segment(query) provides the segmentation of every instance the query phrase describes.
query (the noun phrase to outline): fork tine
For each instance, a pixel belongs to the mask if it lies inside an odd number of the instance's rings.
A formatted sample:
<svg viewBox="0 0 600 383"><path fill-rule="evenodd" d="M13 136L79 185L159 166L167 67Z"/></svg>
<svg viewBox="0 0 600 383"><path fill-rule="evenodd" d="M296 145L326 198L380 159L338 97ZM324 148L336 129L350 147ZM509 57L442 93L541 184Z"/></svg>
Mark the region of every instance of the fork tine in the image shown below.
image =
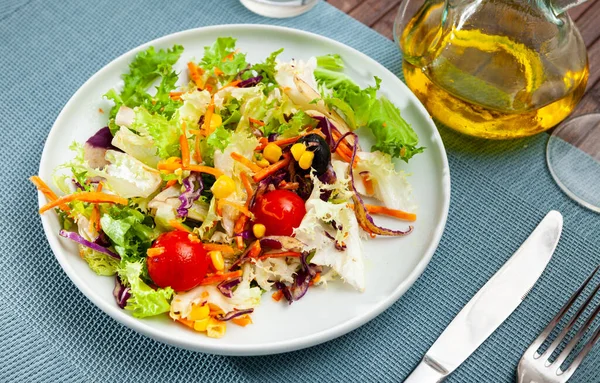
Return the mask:
<svg viewBox="0 0 600 383"><path fill-rule="evenodd" d="M546 327L534 341L526 352L534 351L534 358L537 359L546 353L549 350L547 350L540 354L537 351L542 344L547 338L550 333L556 326L561 320L567 312L571 306L579 297L587 285L593 277L600 269L600 264L589 276L574 294L570 298L560 310L554 318L550 321Z"/></svg>
<svg viewBox="0 0 600 383"><path fill-rule="evenodd" d="M600 339L600 327L599 325L594 334L588 341L584 347L573 361L569 367L563 372L559 369L559 374L562 374L568 380L572 375L594 346Z"/></svg>
<svg viewBox="0 0 600 383"><path fill-rule="evenodd" d="M568 323L552 343L547 349L544 353L549 353L549 357L564 339L565 337L571 330L591 303L597 293L600 289L600 282L594 290L588 297ZM584 290L591 278L590 278L581 286ZM564 350L557 356L557 360L559 360L559 356L563 354ZM592 277L595 275L595 271L589 276ZM585 329L585 325L583 328Z"/></svg>
<svg viewBox="0 0 600 383"><path fill-rule="evenodd" d="M571 352L576 346L583 337L586 331L588 330L600 311L600 305L599 303L594 311L587 320L570 342L567 345L563 351L559 355L553 363L559 368Z"/></svg>

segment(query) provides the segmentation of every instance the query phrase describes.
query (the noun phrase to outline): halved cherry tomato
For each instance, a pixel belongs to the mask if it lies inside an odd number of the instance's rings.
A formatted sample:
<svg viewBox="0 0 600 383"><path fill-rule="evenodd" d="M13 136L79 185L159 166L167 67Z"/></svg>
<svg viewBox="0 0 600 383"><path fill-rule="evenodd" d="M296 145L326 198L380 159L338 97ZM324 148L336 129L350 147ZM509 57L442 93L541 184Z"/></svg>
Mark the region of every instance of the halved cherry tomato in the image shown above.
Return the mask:
<svg viewBox="0 0 600 383"><path fill-rule="evenodd" d="M201 242L190 240L189 233L177 230L161 234L153 243L152 248L158 250L158 254L148 256L147 263L149 276L158 287L165 287L170 286L176 291L187 291L197 286L207 273L210 262L210 258L208 255Z"/></svg>
<svg viewBox="0 0 600 383"><path fill-rule="evenodd" d="M291 236L294 228L298 227L306 213L305 202L298 195L291 191L281 189L268 192L258 198L254 207L253 212L255 216L255 223L259 223L264 225L266 229L266 235L272 235Z"/></svg>

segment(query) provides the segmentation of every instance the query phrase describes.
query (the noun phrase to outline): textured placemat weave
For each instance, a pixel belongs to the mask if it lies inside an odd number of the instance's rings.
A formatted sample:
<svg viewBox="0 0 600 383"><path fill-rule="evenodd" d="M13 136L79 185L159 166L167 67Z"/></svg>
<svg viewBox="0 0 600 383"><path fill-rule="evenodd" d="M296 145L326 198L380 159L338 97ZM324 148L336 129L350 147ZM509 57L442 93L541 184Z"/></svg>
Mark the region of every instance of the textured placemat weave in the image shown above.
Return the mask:
<svg viewBox="0 0 600 383"><path fill-rule="evenodd" d="M266 19L248 12L237 0L121 1L86 1L4 0L0 2L0 264L0 381L40 381L123 382L127 381L274 382L300 381L389 382L402 380L462 306L506 260L549 209L558 209L565 215L565 230L558 249L541 281L515 313L448 381L453 382L511 382L521 353L600 258L600 217L579 207L564 196L552 180L545 166L545 134L529 139L511 142L487 142L464 138L442 128L443 138L448 150L452 179L452 199L447 229L428 269L402 299L373 321L347 335L322 345L292 353L262 357L221 357L185 351L156 342L123 327L92 305L75 287L60 268L45 239L37 212L36 193L26 178L36 173L46 135L64 104L84 81L114 58L140 44L172 32L207 25L231 23L268 23L303 29L331 37L370 55L396 74L401 75L401 57L392 42L323 2L312 11L292 20ZM600 382L600 353L597 349L573 378L574 382Z"/></svg>

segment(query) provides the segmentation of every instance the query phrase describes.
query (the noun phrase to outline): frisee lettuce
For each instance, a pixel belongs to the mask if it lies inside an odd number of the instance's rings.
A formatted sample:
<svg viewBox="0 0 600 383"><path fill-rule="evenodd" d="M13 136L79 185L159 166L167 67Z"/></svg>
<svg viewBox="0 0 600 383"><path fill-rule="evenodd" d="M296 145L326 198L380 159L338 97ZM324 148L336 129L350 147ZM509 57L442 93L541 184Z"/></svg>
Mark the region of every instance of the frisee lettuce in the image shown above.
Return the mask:
<svg viewBox="0 0 600 383"><path fill-rule="evenodd" d="M170 311L170 301L175 291L170 287L153 289L144 282L141 278L145 268L144 262L137 262L124 262L117 270L119 277L124 284L130 287L130 291L131 295L127 301L127 305L125 306L125 310L131 311L134 317L141 318L153 316Z"/></svg>
<svg viewBox="0 0 600 383"><path fill-rule="evenodd" d="M219 37L212 46L208 46L204 48L204 55L199 66L211 75L215 74L215 68L219 69L229 81L241 71L247 67L246 56L244 53L240 53L235 50L236 39L231 37Z"/></svg>

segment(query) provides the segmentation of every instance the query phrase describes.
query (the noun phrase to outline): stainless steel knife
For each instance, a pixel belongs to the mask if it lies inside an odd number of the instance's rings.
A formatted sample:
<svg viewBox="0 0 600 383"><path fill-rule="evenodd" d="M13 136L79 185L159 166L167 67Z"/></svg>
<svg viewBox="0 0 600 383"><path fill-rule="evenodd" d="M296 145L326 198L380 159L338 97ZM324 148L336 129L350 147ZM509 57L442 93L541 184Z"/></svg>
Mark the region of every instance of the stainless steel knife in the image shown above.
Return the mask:
<svg viewBox="0 0 600 383"><path fill-rule="evenodd" d="M501 325L520 304L534 285L550 260L561 235L563 219L559 211L550 211L516 252L490 280L486 283L457 315L428 351L420 363L404 383L417 383L440 382L461 364Z"/></svg>

